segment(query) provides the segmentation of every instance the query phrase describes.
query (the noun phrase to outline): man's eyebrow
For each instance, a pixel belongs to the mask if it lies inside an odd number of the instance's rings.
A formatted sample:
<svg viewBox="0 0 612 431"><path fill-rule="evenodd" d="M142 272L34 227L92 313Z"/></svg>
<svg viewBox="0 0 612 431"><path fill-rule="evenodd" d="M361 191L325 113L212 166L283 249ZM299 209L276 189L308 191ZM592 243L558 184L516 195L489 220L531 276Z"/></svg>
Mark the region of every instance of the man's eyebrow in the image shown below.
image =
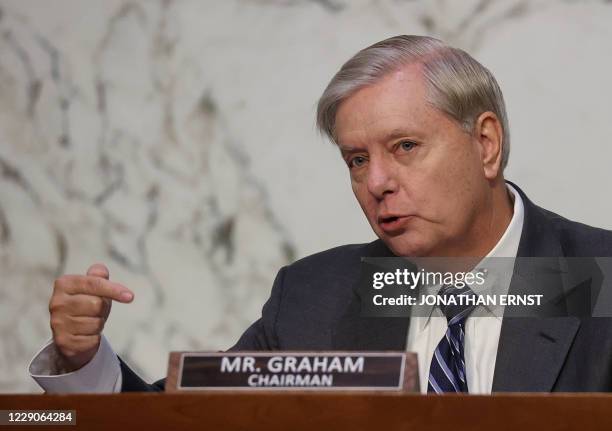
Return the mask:
<svg viewBox="0 0 612 431"><path fill-rule="evenodd" d="M398 138L405 137L409 136L410 134L407 130L401 129L393 129L390 133L385 136L385 141L393 140Z"/></svg>
<svg viewBox="0 0 612 431"><path fill-rule="evenodd" d="M401 138L406 138L412 134L409 131L405 129L396 128L391 130L388 134L383 135L381 141L386 142ZM337 145L340 150L343 154L349 154L357 152L364 151L364 149L348 145L343 145L338 143Z"/></svg>
<svg viewBox="0 0 612 431"><path fill-rule="evenodd" d="M363 149L345 145L338 145L338 146L340 150L343 154L349 153L353 153L357 152L364 151Z"/></svg>

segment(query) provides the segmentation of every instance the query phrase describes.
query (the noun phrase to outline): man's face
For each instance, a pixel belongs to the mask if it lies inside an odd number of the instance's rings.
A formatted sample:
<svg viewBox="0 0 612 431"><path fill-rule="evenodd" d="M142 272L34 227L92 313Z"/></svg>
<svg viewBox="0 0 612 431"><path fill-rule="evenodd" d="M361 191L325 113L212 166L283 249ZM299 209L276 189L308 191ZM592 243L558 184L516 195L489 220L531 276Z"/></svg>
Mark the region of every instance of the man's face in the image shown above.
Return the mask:
<svg viewBox="0 0 612 431"><path fill-rule="evenodd" d="M472 255L488 230L486 224L490 217L487 204L489 184L484 175L481 146L477 140L446 115L429 105L426 99L426 88L418 65L411 65L384 78L377 84L363 88L341 103L336 118L336 137L343 157L349 167L353 191L374 231L397 256L459 256Z"/></svg>

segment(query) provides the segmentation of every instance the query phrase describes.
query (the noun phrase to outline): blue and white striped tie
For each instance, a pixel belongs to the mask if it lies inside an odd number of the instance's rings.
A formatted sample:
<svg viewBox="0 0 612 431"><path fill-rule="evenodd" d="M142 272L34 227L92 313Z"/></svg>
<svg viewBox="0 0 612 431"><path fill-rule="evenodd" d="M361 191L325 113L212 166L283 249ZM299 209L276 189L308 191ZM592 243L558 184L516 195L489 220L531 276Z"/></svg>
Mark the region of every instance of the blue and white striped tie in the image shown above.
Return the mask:
<svg viewBox="0 0 612 431"><path fill-rule="evenodd" d="M474 305L461 305L443 305L439 307L447 318L448 326L445 335L439 343L433 355L429 373L428 388L428 393L461 392L468 392L464 354L465 321L475 307ZM459 288L452 286L443 286L440 290L439 295L447 297L452 296L475 296L474 292L467 287Z"/></svg>

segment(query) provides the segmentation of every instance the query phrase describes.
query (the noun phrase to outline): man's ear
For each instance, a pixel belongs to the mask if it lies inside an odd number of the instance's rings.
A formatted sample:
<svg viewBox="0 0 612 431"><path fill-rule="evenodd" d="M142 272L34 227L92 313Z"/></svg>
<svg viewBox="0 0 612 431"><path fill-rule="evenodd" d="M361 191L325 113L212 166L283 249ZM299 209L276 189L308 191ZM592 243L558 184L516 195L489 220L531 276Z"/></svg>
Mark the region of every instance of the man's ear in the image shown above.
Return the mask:
<svg viewBox="0 0 612 431"><path fill-rule="evenodd" d="M484 174L487 179L492 180L498 177L502 171L502 151L504 143L503 140L503 132L501 124L498 118L493 112L488 111L483 113L477 118L474 130L474 136L480 148L481 158Z"/></svg>

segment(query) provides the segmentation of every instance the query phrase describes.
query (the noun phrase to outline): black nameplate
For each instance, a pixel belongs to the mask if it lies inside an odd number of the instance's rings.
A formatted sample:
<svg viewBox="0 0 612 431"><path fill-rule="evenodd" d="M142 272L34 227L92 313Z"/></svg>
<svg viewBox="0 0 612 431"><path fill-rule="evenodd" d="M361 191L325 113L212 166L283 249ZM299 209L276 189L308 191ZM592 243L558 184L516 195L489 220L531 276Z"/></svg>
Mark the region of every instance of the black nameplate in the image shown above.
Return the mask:
<svg viewBox="0 0 612 431"><path fill-rule="evenodd" d="M166 390L199 390L222 389L226 390L241 389L307 389L328 390L332 389L357 390L396 390L417 391L418 375L416 368L416 354L400 352L290 352L246 352L224 353L176 352L171 354L169 372Z"/></svg>

